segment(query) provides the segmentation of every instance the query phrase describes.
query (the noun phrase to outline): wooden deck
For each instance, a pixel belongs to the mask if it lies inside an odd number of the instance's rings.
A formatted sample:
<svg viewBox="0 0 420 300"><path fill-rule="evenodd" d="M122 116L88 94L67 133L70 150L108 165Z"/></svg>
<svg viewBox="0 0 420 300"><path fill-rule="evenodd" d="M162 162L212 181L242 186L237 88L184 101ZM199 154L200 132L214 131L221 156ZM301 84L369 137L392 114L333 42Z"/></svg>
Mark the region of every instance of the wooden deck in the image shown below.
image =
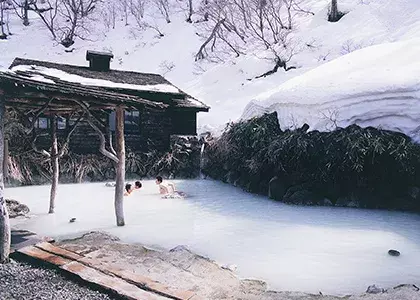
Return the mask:
<svg viewBox="0 0 420 300"><path fill-rule="evenodd" d="M92 258L61 248L50 243L42 241L34 245L30 245L16 249L16 253L24 258L29 258L49 264L76 276L89 283L114 292L119 295L127 299L140 300L160 300L166 299L189 300L199 300L199 298L194 292L188 291L181 291L167 287L160 283L144 276L122 269L113 267L99 262Z"/></svg>

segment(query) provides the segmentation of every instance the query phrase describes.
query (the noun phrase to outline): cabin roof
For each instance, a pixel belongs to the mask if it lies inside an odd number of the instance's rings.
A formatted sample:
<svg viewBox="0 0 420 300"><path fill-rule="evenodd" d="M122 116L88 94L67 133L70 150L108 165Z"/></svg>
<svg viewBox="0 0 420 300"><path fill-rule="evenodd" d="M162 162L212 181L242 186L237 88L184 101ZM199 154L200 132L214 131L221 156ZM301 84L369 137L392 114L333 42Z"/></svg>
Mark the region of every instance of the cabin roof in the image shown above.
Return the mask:
<svg viewBox="0 0 420 300"><path fill-rule="evenodd" d="M14 84L15 87L27 88L66 94L74 94L102 99L105 102L109 101L120 104L126 101L131 105L140 104L145 105L165 107L172 107L182 109L193 109L199 111L209 111L208 106L182 91L167 80L162 75L127 71L114 70L104 71L95 71L87 67L62 64L44 61L16 58L11 65L8 70L0 71L0 89L2 84Z"/></svg>

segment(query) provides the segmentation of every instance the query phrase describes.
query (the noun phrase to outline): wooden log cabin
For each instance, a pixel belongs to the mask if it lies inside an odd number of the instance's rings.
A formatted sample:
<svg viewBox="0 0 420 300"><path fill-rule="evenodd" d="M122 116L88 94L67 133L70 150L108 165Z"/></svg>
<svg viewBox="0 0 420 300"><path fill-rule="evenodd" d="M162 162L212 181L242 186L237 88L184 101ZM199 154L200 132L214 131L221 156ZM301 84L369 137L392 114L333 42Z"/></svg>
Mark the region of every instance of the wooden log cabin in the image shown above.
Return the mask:
<svg viewBox="0 0 420 300"><path fill-rule="evenodd" d="M86 56L89 66L77 66L50 62L16 58L6 72L0 72L0 95L4 95L7 106L20 110L31 116L32 101L34 109L39 107L39 100L52 99L64 101L61 96L65 95L67 100L73 96L75 99L94 98L95 110L91 112L95 115L96 124L106 135L107 139L112 139L115 133L115 105L119 103L125 106L124 132L126 148L135 151L147 152L152 150L161 151L169 150L171 135L197 135L197 112L208 112L209 107L176 87L160 75L127 71L114 70L110 68L110 62L113 57L112 53L87 51ZM70 151L81 154L97 153L100 145L100 138L90 124L82 118L71 137L69 145ZM35 140L38 148L50 147L51 143L49 134L41 135L50 131L51 123L50 115L41 114L33 121L34 131L39 137ZM67 111L57 110L58 119L57 126L57 136L65 136L80 115L72 112L67 104Z"/></svg>

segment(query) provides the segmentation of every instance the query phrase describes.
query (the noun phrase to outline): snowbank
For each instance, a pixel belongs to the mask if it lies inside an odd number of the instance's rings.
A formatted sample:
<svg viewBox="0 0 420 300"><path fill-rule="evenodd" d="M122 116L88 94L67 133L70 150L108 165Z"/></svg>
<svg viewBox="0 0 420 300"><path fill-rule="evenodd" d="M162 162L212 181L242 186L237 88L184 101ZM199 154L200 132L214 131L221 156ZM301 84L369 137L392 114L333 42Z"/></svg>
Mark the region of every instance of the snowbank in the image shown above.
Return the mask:
<svg viewBox="0 0 420 300"><path fill-rule="evenodd" d="M382 44L369 47L356 51L320 66L300 76L294 78L274 89L260 95L245 108L242 118L246 119L270 111L277 111L281 128L298 127L307 122L313 130L330 130L336 126L343 127L353 124L357 124L363 127L368 126L373 126L385 129L403 132L420 142L420 61L418 57L420 50L420 38L399 42Z"/></svg>

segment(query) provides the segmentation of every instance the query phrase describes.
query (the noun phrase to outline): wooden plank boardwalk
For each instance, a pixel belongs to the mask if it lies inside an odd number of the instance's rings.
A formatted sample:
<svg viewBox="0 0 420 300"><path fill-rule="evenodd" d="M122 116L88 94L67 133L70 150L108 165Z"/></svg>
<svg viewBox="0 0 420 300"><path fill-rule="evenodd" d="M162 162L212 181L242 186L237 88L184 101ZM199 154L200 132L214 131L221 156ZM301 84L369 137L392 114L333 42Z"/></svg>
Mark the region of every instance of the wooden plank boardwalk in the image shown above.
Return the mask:
<svg viewBox="0 0 420 300"><path fill-rule="evenodd" d="M17 229L12 229L11 232L11 251L12 253L17 250L24 247L36 244L44 241L51 242L55 241L52 239L47 237L43 237L39 236L35 233L30 231Z"/></svg>
<svg viewBox="0 0 420 300"><path fill-rule="evenodd" d="M94 259L62 248L54 245L48 242L38 242L40 243L17 248L16 253L20 256L29 258L46 263L72 274L91 284L97 285L107 290L110 290L127 299L140 300L162 300L166 299L187 300L197 300L201 299L193 292L189 291L181 291L170 288L162 284L147 277L122 269L110 266Z"/></svg>

